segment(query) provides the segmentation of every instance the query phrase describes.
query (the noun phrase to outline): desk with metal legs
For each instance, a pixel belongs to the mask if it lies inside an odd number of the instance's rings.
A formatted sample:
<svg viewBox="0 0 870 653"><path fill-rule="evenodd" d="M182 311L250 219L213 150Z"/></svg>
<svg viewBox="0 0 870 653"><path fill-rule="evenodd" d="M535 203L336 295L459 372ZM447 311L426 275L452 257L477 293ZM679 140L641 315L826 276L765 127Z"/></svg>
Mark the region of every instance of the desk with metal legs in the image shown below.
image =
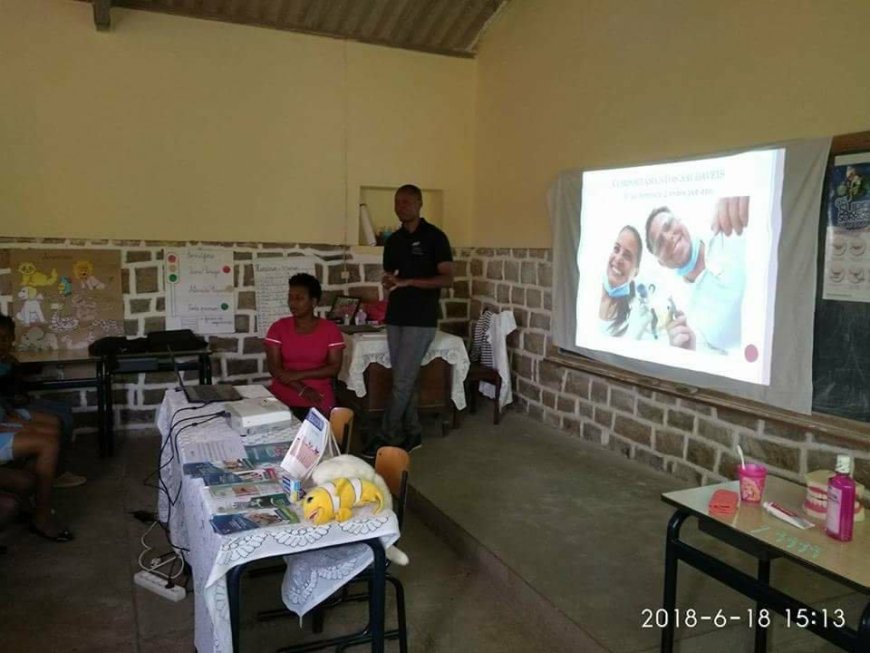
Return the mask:
<svg viewBox="0 0 870 653"><path fill-rule="evenodd" d="M755 601L756 609L739 615L721 614L717 617L734 624L737 618L742 624L755 628L755 652L763 653L767 646L767 616L772 618L774 613L784 616L788 627L806 629L847 651L866 653L870 650L870 530L865 522L855 524L853 540L845 544L825 535L822 525L803 531L765 513L759 504L743 503L733 517L713 517L708 514L708 502L716 489L737 490L737 481L704 487L665 493L661 500L677 508L667 527L663 608L659 625L662 629L661 652L666 653L673 651L676 623L690 606L677 610L676 599L678 562L682 561ZM861 616L857 629L847 626L841 610L816 610L770 585L771 562L777 558L786 558L813 572L821 574L867 595L868 603ZM697 518L702 531L755 557L758 561L757 577L753 577L679 539L681 526L691 517ZM768 477L764 498L798 511L805 495L805 487L774 477ZM713 621L718 615L696 615L692 618Z"/></svg>
<svg viewBox="0 0 870 653"><path fill-rule="evenodd" d="M37 391L94 388L96 392L98 419L98 436L99 452L101 456L109 456L114 454L114 419L112 385L114 378L120 375L144 372L175 371L174 357L179 370L197 370L200 384L212 384L211 351L205 350L171 353L167 352L146 352L135 354L92 356L83 351L21 352L16 354L25 376L27 389ZM45 368L54 368L54 374L45 374Z"/></svg>
<svg viewBox="0 0 870 653"><path fill-rule="evenodd" d="M100 427L101 434L100 443L101 455L114 455L114 415L112 389L114 378L121 375L143 373L197 370L199 384L212 384L211 353L208 349L199 351L161 352L147 352L132 354L106 355L102 359L102 372L97 375L101 380L103 404L100 412L101 416Z"/></svg>
<svg viewBox="0 0 870 653"><path fill-rule="evenodd" d="M295 645L280 649L281 653L301 653L336 647L340 648L370 643L372 653L384 653L386 563L385 550L378 538L360 541L372 549L374 559L371 566L372 572L369 590L369 623L364 630L352 634ZM227 574L227 600L229 605L230 621L232 633L233 651L240 651L240 589L241 581L247 566L241 565L231 569Z"/></svg>
<svg viewBox="0 0 870 653"><path fill-rule="evenodd" d="M86 351L70 351L26 352L16 353L25 381L26 389L38 391L85 389L92 388L96 390L100 455L106 455L108 448L104 426L106 421L105 382L105 366L103 358L90 356Z"/></svg>

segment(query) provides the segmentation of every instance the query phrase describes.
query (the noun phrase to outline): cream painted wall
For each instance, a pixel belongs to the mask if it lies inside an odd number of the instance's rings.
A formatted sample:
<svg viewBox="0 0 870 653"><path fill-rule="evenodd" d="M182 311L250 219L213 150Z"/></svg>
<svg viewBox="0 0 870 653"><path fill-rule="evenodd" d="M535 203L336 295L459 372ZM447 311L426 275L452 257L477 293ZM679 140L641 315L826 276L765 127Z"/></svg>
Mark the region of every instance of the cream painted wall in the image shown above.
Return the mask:
<svg viewBox="0 0 870 653"><path fill-rule="evenodd" d="M870 2L858 0L830 3L811 0L701 0L513 0L482 40L478 63L474 244L492 246L551 246L546 190L560 169L593 168L637 163L793 138L834 134L870 129L870 83L868 79Z"/></svg>
<svg viewBox="0 0 870 653"><path fill-rule="evenodd" d="M362 186L396 187L409 182L426 189L443 190L440 225L454 245L469 244L471 235L471 212L473 183L475 71L474 61L435 56L438 66L432 65L433 55L382 48L350 43L350 94L354 108L350 117L350 139L348 151L354 164L348 184L356 193L348 210L354 221L350 234L357 235L358 188Z"/></svg>
<svg viewBox="0 0 870 653"><path fill-rule="evenodd" d="M475 62L276 31L113 8L111 32L99 34L94 28L89 4L67 0L0 0L0 208L0 235L232 241L356 242L358 185L412 182L445 190L458 245L469 239L472 187Z"/></svg>

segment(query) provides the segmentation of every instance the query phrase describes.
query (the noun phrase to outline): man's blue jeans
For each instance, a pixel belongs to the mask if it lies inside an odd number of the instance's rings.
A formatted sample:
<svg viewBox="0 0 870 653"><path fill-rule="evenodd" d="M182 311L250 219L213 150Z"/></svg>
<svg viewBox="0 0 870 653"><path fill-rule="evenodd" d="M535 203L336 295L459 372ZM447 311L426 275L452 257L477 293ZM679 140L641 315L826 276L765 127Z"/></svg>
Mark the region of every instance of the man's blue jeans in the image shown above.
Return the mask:
<svg viewBox="0 0 870 653"><path fill-rule="evenodd" d="M400 447L407 438L420 435L422 431L418 413L416 389L421 363L436 333L436 327L399 326L387 325L388 344L392 370L392 390L390 402L383 416L381 438L387 444Z"/></svg>

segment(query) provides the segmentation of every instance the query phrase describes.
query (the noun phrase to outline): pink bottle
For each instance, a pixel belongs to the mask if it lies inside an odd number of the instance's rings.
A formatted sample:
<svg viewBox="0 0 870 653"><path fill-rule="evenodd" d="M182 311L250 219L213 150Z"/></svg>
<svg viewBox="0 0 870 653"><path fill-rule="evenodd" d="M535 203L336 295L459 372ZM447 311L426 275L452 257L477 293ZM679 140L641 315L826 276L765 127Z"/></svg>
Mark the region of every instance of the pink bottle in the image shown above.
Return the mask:
<svg viewBox="0 0 870 653"><path fill-rule="evenodd" d="M851 468L851 458L847 455L837 455L835 474L828 482L827 497L826 534L833 538L842 541L847 542L852 540L856 489L856 484L850 476Z"/></svg>

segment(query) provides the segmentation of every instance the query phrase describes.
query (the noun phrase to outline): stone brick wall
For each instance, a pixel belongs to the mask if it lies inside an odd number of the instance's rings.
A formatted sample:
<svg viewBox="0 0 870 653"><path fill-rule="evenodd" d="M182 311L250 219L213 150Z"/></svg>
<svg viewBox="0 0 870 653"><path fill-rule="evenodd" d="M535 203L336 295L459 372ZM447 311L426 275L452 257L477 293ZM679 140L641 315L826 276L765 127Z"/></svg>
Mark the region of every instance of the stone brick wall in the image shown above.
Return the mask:
<svg viewBox="0 0 870 653"><path fill-rule="evenodd" d="M383 299L383 290L380 285L382 271L380 254L363 252L335 245L284 243L238 243L139 241L117 240L27 239L1 238L0 243L0 312L11 313L14 276L10 268L9 250L15 248L66 248L121 249L125 331L128 336L144 336L148 331L165 329L165 294L163 282L163 251L165 247L204 245L226 247L233 250L236 304L235 333L209 337L215 377L235 384L261 381L268 378L262 342L257 334L254 277L254 262L259 259L280 257L307 256L315 259L316 275L323 285L324 291L320 306L325 312L336 294L347 294L360 297L367 302ZM153 427L155 410L162 400L164 391L175 384L174 373L152 373L133 376L118 380L113 389L116 428L143 429ZM442 292L440 329L464 335L467 330L470 288L468 257L471 250L457 249L455 253L455 284L451 290ZM51 392L52 397L69 402L74 408L80 428L96 427L96 399L94 390ZM342 272L348 272L347 280L343 279Z"/></svg>
<svg viewBox="0 0 870 653"><path fill-rule="evenodd" d="M723 407L679 397L570 368L559 360L550 340L552 266L550 249L455 249L456 281L453 289L442 294L442 329L465 335L469 318L475 319L484 308L513 310L519 328L508 339L516 409L566 432L693 483L709 482L734 477L734 445L739 442L749 456L765 461L777 475L797 479L808 470L832 466L836 452L851 452L856 459L856 478L870 486L870 441L867 446ZM164 328L163 247L210 244L232 248L235 261L236 333L211 337L216 377L238 384L267 379L262 343L256 333L253 263L260 258L307 255L316 258L316 273L324 285L323 305L328 306L337 292L359 296L368 301L382 298L380 255L355 252L341 246L282 243L180 243L170 242L44 239L24 240L0 239L0 311L10 311L13 278L9 266L9 248L84 247L121 249L126 333L133 337ZM153 426L154 411L167 388L175 384L172 374L140 374L114 386L117 428L142 429ZM82 427L95 425L95 392L82 390L54 394L74 405ZM345 268L350 278L341 279Z"/></svg>
<svg viewBox="0 0 870 653"><path fill-rule="evenodd" d="M508 339L516 409L574 436L617 451L623 455L696 484L735 478L735 444L739 443L748 456L764 461L775 474L798 481L806 471L824 467L832 469L836 452L850 452L856 459L855 477L863 483L870 484L870 440L863 446L815 431L765 419L725 407L711 405L577 370L559 361L559 354L550 343L552 265L550 249L482 249L471 252L471 319L476 319L483 309L513 310L519 328Z"/></svg>

